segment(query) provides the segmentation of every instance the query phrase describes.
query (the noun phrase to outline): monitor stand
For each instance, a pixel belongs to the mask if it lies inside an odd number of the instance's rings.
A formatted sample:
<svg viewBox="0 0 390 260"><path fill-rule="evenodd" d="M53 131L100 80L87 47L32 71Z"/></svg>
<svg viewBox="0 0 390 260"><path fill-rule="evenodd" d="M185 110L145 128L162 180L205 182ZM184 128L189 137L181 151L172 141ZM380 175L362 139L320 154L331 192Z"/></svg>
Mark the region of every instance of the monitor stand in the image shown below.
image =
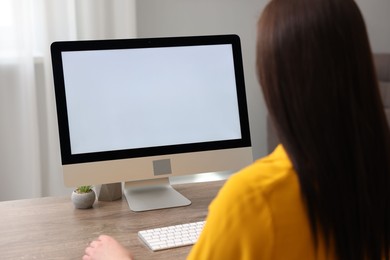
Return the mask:
<svg viewBox="0 0 390 260"><path fill-rule="evenodd" d="M169 178L161 178L157 179L147 180L141 181L129 182L125 182L124 189L124 194L131 210L136 212L140 211L144 211L167 208L177 207L190 205L191 201L186 198L178 192L171 186L169 182Z"/></svg>

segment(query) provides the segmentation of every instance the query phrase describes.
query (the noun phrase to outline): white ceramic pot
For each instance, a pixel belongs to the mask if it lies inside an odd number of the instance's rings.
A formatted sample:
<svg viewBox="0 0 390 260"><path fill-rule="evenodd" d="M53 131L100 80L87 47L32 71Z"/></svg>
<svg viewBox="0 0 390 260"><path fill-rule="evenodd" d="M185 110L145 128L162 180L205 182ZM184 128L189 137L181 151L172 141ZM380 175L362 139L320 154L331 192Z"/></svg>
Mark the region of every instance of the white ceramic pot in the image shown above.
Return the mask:
<svg viewBox="0 0 390 260"><path fill-rule="evenodd" d="M71 198L75 208L81 209L85 209L92 208L93 205L95 201L96 196L94 191L93 190L87 193L78 193L75 191L72 192Z"/></svg>

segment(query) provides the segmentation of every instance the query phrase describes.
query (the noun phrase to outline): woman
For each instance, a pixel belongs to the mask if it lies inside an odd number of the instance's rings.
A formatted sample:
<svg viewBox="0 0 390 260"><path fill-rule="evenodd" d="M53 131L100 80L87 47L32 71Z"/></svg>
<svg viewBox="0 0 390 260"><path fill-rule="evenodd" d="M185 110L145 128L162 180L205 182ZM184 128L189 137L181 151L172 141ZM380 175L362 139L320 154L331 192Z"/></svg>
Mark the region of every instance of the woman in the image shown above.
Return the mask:
<svg viewBox="0 0 390 260"><path fill-rule="evenodd" d="M190 254L190 259L390 259L390 135L379 94L371 53L364 22L354 0L272 0L266 7L258 24L257 69L267 106L281 143L271 155L256 162L232 177L222 189L210 206L205 228ZM109 237L103 237L86 249L85 259L95 259L111 245L118 246L123 255L130 258L129 252Z"/></svg>

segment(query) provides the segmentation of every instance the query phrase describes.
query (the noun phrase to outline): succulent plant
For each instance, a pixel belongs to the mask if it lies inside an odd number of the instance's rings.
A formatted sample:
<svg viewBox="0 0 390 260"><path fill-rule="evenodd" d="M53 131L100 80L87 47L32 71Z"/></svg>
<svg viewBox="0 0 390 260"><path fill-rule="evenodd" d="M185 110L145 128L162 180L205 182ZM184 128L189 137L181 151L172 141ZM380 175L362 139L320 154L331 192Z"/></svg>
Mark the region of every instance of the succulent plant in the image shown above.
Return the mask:
<svg viewBox="0 0 390 260"><path fill-rule="evenodd" d="M77 193L87 193L92 191L93 186L91 185L88 185L84 186L80 186L74 191Z"/></svg>

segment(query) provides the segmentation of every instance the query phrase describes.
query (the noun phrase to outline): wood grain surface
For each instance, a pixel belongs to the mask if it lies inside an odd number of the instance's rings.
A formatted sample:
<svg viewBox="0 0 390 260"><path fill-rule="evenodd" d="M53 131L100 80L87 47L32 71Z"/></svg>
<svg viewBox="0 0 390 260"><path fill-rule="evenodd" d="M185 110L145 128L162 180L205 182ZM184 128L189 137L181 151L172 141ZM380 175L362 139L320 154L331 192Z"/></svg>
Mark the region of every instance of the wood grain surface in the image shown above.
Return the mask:
<svg viewBox="0 0 390 260"><path fill-rule="evenodd" d="M0 259L81 259L85 249L89 242L93 240L101 234L111 235L132 251L136 260L149 259L185 259L192 247L185 247L157 252L152 252L139 239L137 233L140 230L197 221L205 219L208 206L225 181L217 181L213 182L185 184L173 186L177 190L192 201L191 206L142 212L131 212L124 197L120 200L112 202L106 202L96 201L93 208L84 210L75 209L69 197L51 197L34 199L0 202Z"/></svg>

